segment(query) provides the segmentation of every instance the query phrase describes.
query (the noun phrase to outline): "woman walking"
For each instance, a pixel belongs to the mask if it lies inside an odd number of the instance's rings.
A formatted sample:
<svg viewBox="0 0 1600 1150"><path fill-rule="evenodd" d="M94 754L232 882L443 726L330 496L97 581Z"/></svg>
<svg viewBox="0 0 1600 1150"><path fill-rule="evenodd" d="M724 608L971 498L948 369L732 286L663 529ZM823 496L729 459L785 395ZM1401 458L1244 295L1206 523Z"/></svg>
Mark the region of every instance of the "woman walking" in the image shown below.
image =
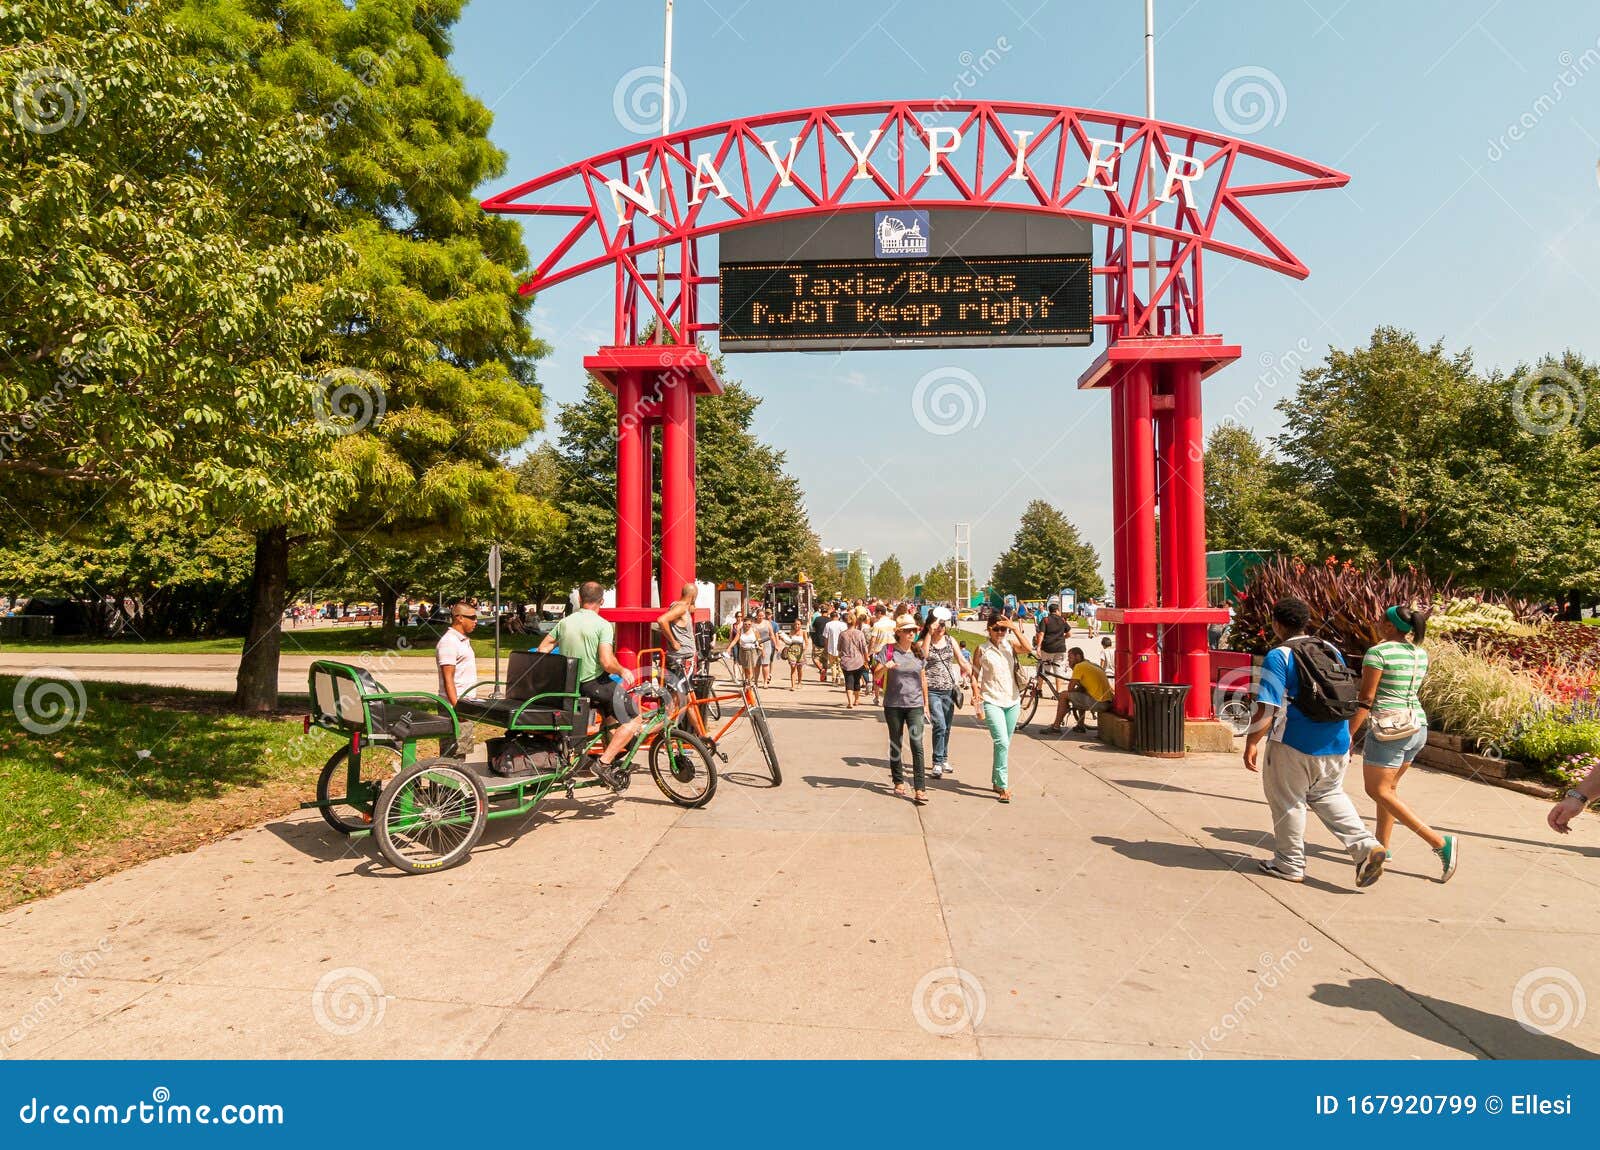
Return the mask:
<svg viewBox="0 0 1600 1150"><path fill-rule="evenodd" d="M884 714L889 736L889 759L894 792L898 797L906 795L901 743L904 735L909 730L911 747L913 800L918 806L927 803L925 784L924 722L929 710L927 677L924 661L914 644L919 629L913 616L905 613L894 620L895 642L881 651L878 658L886 670L882 694Z"/></svg>
<svg viewBox="0 0 1600 1150"><path fill-rule="evenodd" d="M1430 610L1395 604L1386 609L1379 642L1368 650L1363 660L1357 712L1349 721L1352 741L1366 728L1363 757L1365 791L1377 804L1376 836L1387 853L1396 821L1419 835L1441 860L1441 882L1448 882L1458 867L1459 847L1456 835L1442 835L1422 821L1398 795L1398 784L1428 738L1427 718L1417 693L1428 672L1428 654L1423 645Z"/></svg>
<svg viewBox="0 0 1600 1150"><path fill-rule="evenodd" d="M797 616L793 621L788 632L778 632L778 640L781 645L781 657L789 667L789 687L791 691L797 690L802 680L806 635L801 619Z"/></svg>
<svg viewBox="0 0 1600 1150"><path fill-rule="evenodd" d="M860 617L853 617L846 630L840 634L838 640L839 662L844 674L844 683L847 709L852 709L859 705L861 693L864 688L868 671L869 649L869 638Z"/></svg>
<svg viewBox="0 0 1600 1150"><path fill-rule="evenodd" d="M989 621L986 641L979 646L973 658L975 713L988 729L993 745L992 784L1000 802L1009 803L1011 799L1008 775L1008 750L1017 721L1020 703L1020 679L1018 657L1029 650L1020 624L997 614Z"/></svg>
<svg viewBox="0 0 1600 1150"><path fill-rule="evenodd" d="M947 607L936 607L925 621L921 630L920 647L926 666L929 716L932 728L932 755L931 774L935 779L954 772L948 761L949 733L957 706L956 695L961 679L971 675L972 669L963 649L950 637L948 629L951 613Z"/></svg>
<svg viewBox="0 0 1600 1150"><path fill-rule="evenodd" d="M728 653L735 655L743 678L753 683L759 672L760 658L760 648L755 615L753 611L737 623L734 633L730 638Z"/></svg>
<svg viewBox="0 0 1600 1150"><path fill-rule="evenodd" d="M778 628L765 608L758 608L756 616L757 620L756 625L760 653L759 662L762 686L770 686L771 680L772 665L775 656Z"/></svg>

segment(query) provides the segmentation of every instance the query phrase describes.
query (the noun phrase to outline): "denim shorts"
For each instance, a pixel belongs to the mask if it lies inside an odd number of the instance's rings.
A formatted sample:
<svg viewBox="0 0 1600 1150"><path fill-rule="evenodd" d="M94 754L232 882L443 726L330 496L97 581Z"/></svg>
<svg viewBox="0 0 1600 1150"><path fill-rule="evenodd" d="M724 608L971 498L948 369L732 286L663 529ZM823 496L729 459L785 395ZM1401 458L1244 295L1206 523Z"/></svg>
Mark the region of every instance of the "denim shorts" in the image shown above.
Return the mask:
<svg viewBox="0 0 1600 1150"><path fill-rule="evenodd" d="M1364 765L1394 769L1411 763L1427 740L1428 729L1425 723L1408 738L1385 741L1376 739L1369 728L1366 736L1363 757Z"/></svg>

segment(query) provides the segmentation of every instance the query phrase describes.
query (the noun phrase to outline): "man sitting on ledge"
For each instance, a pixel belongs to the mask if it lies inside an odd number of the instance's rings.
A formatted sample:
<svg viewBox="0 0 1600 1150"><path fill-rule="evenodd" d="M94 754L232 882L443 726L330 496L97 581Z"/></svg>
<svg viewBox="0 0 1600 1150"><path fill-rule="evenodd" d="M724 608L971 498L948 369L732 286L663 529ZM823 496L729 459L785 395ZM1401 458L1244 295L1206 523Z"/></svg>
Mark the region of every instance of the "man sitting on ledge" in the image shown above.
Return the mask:
<svg viewBox="0 0 1600 1150"><path fill-rule="evenodd" d="M1070 707L1075 717L1074 732L1084 732L1088 729L1085 720L1087 714L1092 713L1097 716L1109 706L1114 693L1105 672L1096 664L1086 659L1081 648L1073 647L1067 652L1067 662L1071 670L1069 689L1059 697L1054 722L1046 729L1053 733L1061 733L1063 720Z"/></svg>

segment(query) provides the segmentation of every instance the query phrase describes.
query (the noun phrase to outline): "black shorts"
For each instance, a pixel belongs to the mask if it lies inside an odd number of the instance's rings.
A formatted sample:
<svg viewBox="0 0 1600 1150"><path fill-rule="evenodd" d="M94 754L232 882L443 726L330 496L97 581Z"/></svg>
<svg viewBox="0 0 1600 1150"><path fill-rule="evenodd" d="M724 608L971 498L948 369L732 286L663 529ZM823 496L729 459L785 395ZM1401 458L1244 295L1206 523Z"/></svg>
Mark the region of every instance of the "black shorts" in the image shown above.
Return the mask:
<svg viewBox="0 0 1600 1150"><path fill-rule="evenodd" d="M859 693L866 687L867 668L858 668L857 670L844 670L844 684L846 690Z"/></svg>
<svg viewBox="0 0 1600 1150"><path fill-rule="evenodd" d="M626 692L621 683L613 680L607 674L580 684L578 690L581 696L591 701L602 720L615 719L627 721L637 717L639 712L634 697Z"/></svg>

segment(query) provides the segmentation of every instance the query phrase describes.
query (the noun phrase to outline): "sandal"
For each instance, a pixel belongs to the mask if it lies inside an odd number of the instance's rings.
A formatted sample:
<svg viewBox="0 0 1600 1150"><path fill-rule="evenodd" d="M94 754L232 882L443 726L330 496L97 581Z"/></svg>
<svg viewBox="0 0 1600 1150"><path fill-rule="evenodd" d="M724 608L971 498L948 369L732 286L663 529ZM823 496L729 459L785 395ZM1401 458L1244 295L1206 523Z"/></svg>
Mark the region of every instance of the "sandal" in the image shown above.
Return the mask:
<svg viewBox="0 0 1600 1150"><path fill-rule="evenodd" d="M997 798L1000 803L1009 804L1011 800L1011 795L1009 789L997 790Z"/></svg>
<svg viewBox="0 0 1600 1150"><path fill-rule="evenodd" d="M916 805L927 805L928 799L926 792L920 790L915 792L913 800Z"/></svg>
<svg viewBox="0 0 1600 1150"><path fill-rule="evenodd" d="M1043 733L1056 734L1063 734L1063 729L1060 725L1052 724L1047 726L1043 729Z"/></svg>
<svg viewBox="0 0 1600 1150"><path fill-rule="evenodd" d="M894 783L894 794L899 797L905 797L907 793L906 787L904 783Z"/></svg>

